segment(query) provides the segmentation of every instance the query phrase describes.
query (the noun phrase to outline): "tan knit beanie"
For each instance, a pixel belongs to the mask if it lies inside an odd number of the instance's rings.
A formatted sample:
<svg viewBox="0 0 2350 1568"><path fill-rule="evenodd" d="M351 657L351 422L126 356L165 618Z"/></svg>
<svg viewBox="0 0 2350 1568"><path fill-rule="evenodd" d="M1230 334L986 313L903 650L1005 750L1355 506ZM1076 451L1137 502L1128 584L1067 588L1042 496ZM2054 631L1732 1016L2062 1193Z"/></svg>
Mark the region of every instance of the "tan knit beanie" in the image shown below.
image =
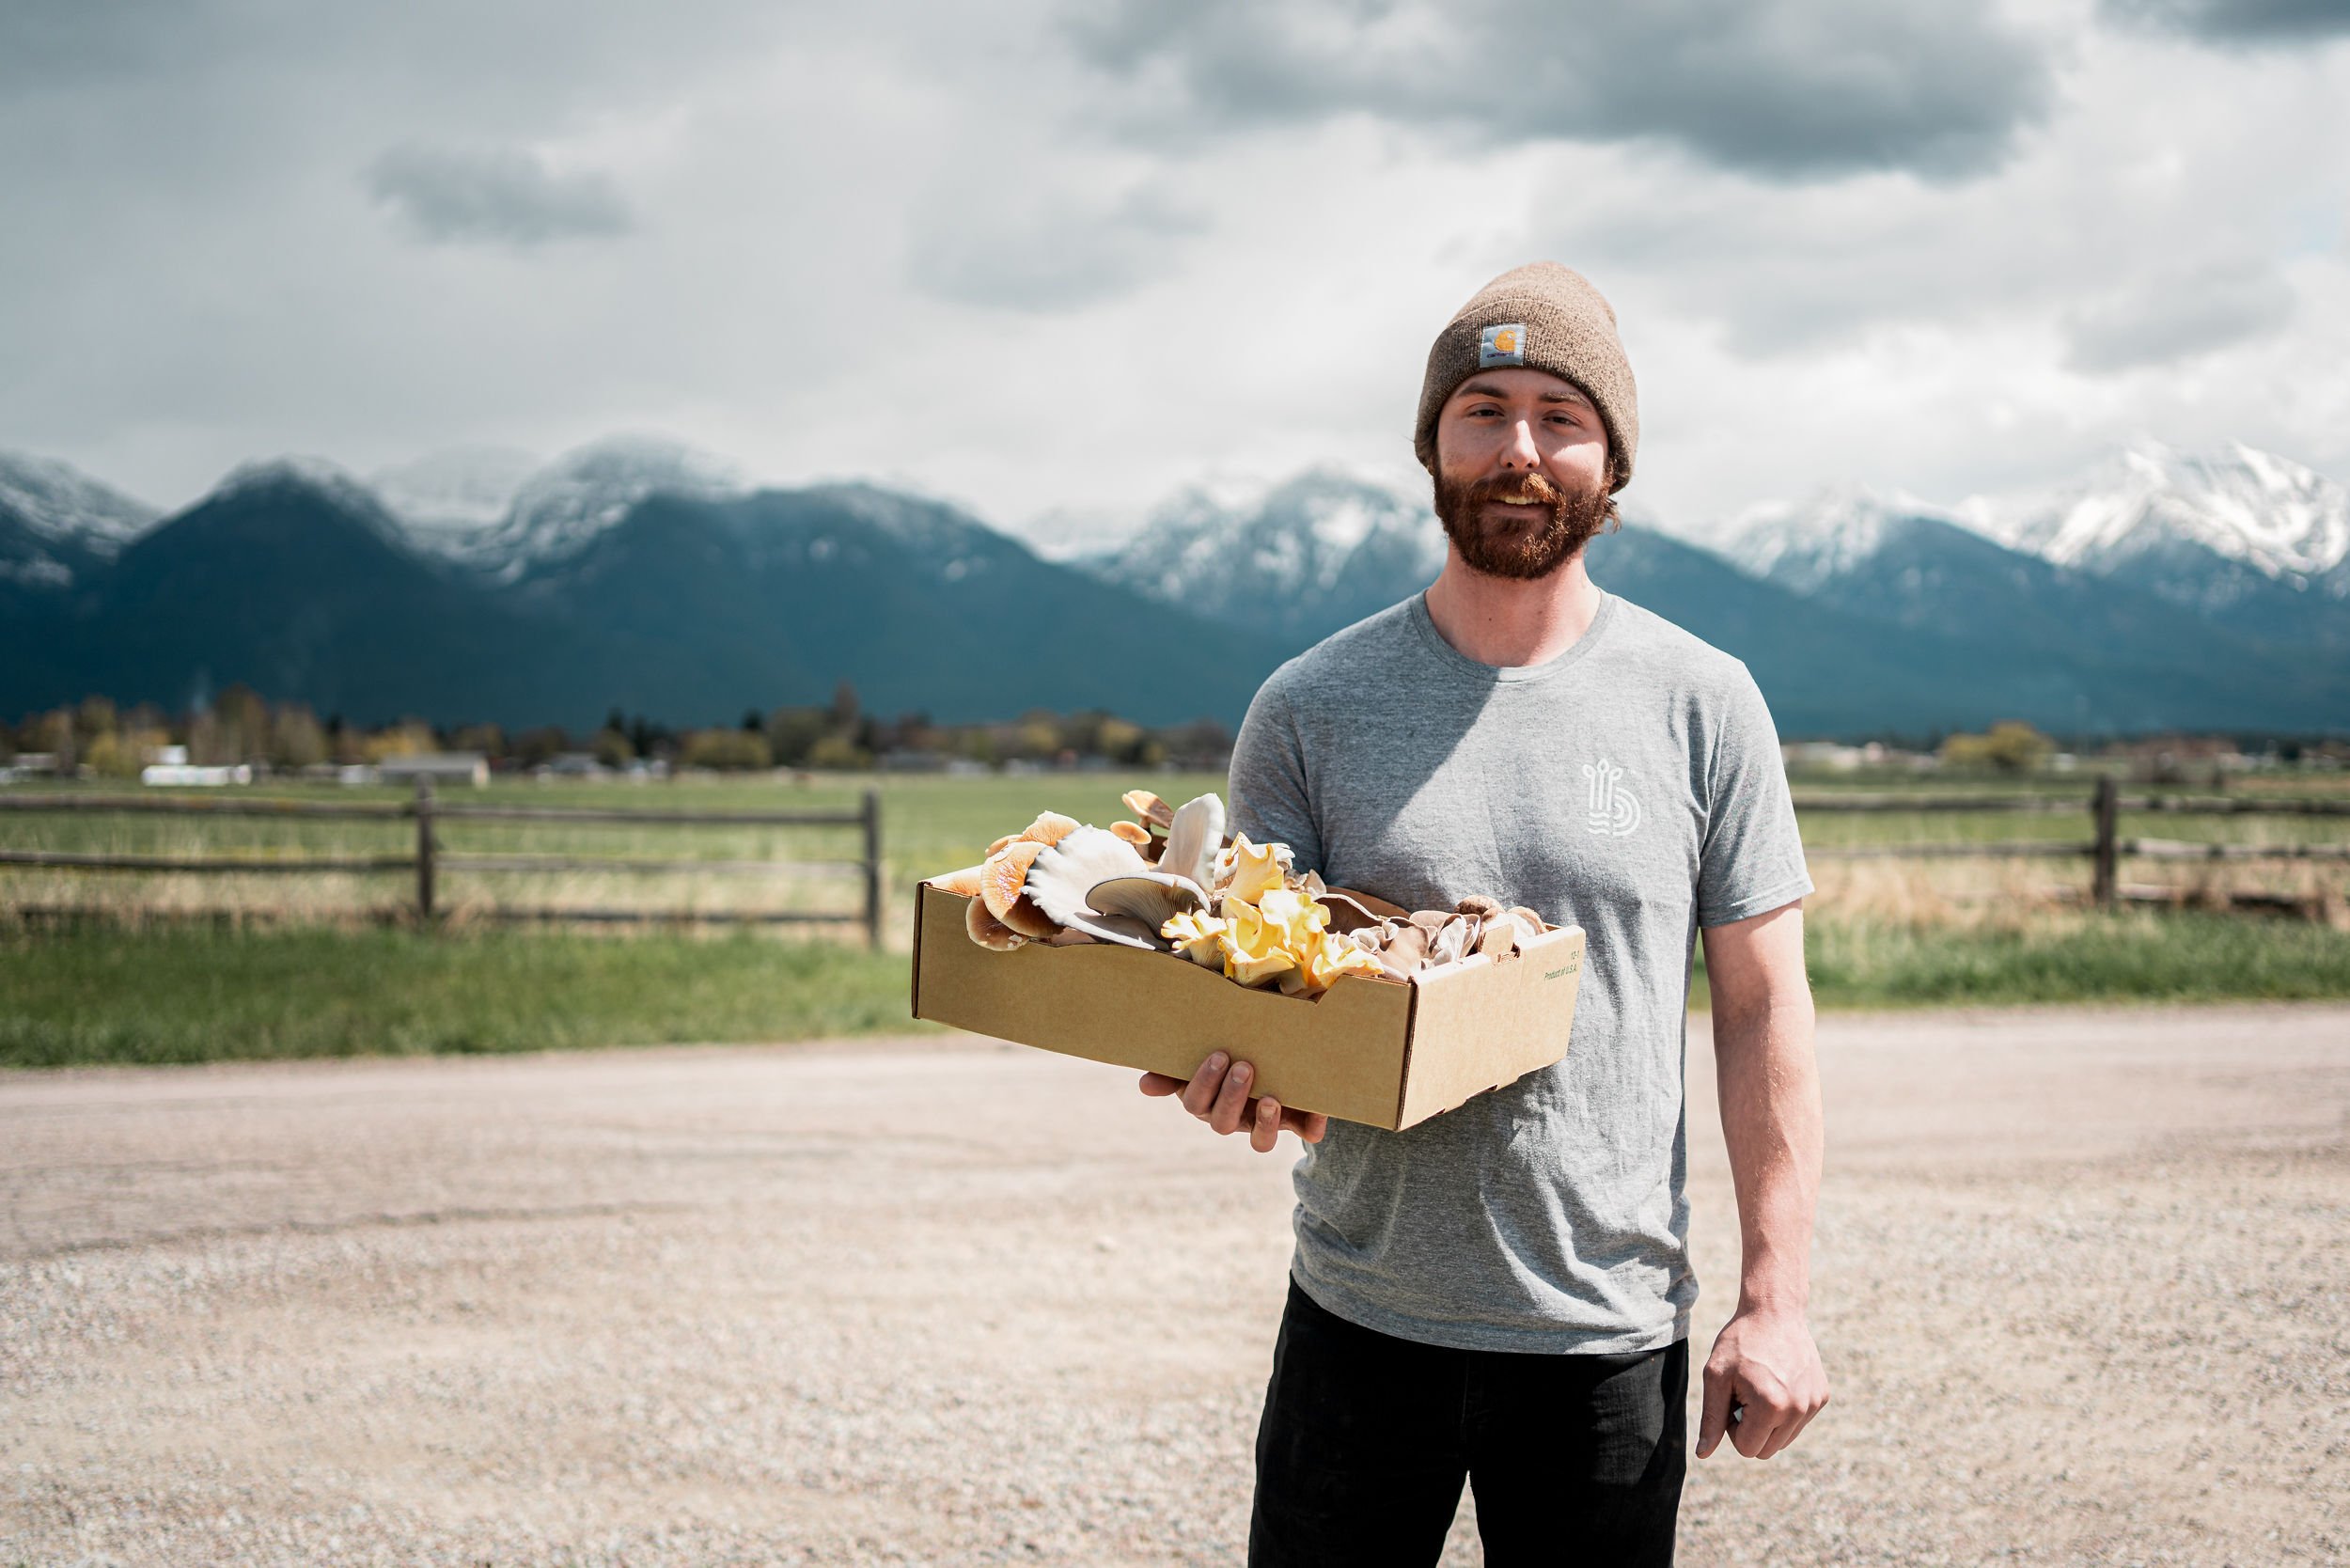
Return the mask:
<svg viewBox="0 0 2350 1568"><path fill-rule="evenodd" d="M1606 300L1583 275L1557 262L1539 261L1513 269L1488 282L1452 319L1434 341L1428 359L1415 437L1415 453L1433 476L1437 468L1435 429L1441 409L1453 391L1479 369L1521 366L1551 372L1572 382L1594 402L1608 432L1612 466L1611 494L1630 479L1637 440L1637 394L1633 375L1617 333L1614 313Z"/></svg>

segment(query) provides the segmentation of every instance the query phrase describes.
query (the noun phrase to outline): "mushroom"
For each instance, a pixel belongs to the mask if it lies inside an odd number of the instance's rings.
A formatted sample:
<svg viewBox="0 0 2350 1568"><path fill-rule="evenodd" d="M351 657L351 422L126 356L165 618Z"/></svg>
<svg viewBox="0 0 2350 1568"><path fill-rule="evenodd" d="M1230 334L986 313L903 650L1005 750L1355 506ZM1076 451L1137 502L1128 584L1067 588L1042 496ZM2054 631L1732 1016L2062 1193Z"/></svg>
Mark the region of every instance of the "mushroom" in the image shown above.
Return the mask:
<svg viewBox="0 0 2350 1568"><path fill-rule="evenodd" d="M1104 917L1120 914L1142 921L1155 933L1177 916L1204 914L1208 896L1194 883L1163 870L1153 870L1108 879L1091 887L1085 900L1089 908Z"/></svg>
<svg viewBox="0 0 2350 1568"><path fill-rule="evenodd" d="M1026 871L1022 895L1056 925L1073 927L1104 941L1163 951L1155 923L1147 926L1130 915L1113 914L1093 907L1089 901L1094 888L1117 880L1156 875L1134 846L1104 829L1081 826L1049 848L1042 845Z"/></svg>
<svg viewBox="0 0 2350 1568"><path fill-rule="evenodd" d="M1462 899L1455 906L1456 913L1466 915L1475 915L1483 919L1490 920L1507 913L1497 900L1486 895L1470 895Z"/></svg>
<svg viewBox="0 0 2350 1568"><path fill-rule="evenodd" d="M994 916L981 899L972 898L966 908L966 933L975 943L992 950L1009 951L1025 945L1027 938L1010 929Z"/></svg>
<svg viewBox="0 0 2350 1568"><path fill-rule="evenodd" d="M1160 797L1149 791L1137 790L1125 792L1121 801L1145 825L1155 825L1163 829L1170 827L1174 814L1173 809Z"/></svg>
<svg viewBox="0 0 2350 1568"><path fill-rule="evenodd" d="M990 914L1017 933L1038 939L1050 938L1059 923L1047 915L1025 893L1026 877L1038 858L1053 848L1037 839L1016 839L986 861L982 868L981 896Z"/></svg>
<svg viewBox="0 0 2350 1568"><path fill-rule="evenodd" d="M1173 814L1158 864L1162 870L1183 877L1204 889L1213 877L1216 859L1222 847L1225 811L1221 798L1212 792L1194 798Z"/></svg>
<svg viewBox="0 0 2350 1568"><path fill-rule="evenodd" d="M977 901L980 895L984 865L977 865L927 879L930 886Z"/></svg>
<svg viewBox="0 0 2350 1568"><path fill-rule="evenodd" d="M1155 836L1141 823L1122 819L1110 823L1108 831L1139 850L1147 848L1152 841Z"/></svg>

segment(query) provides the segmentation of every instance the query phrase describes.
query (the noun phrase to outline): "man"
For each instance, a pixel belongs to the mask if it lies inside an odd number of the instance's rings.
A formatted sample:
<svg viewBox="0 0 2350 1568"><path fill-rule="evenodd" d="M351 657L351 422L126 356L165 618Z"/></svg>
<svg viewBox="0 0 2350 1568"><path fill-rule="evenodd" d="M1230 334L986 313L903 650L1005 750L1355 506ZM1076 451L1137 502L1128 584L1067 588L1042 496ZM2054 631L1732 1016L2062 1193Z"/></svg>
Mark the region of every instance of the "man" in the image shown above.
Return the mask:
<svg viewBox="0 0 2350 1568"><path fill-rule="evenodd" d="M1298 865L1413 908L1445 908L1476 892L1584 928L1588 949L1570 1049L1562 1061L1399 1134L1303 1114L1250 1095L1251 1067L1213 1054L1188 1084L1151 1074L1142 1088L1268 1152L1286 1125L1309 1146L1294 1172L1296 1252L1258 1440L1251 1564L1434 1562L1467 1478L1489 1562L1668 1563L1684 1471L1689 1316L1698 1287L1686 1258L1684 1012L1694 943L1703 930L1725 1134L1744 1240L1740 1301L1705 1363L1698 1450L1769 1458L1826 1403L1826 1379L1806 1323L1809 1249L1823 1141L1799 902L1810 890L1771 718L1744 664L1591 583L1582 555L1632 475L1637 432L1635 384L1606 300L1573 270L1541 262L1495 278L1443 328L1430 352L1415 438L1449 544L1443 572L1427 591L1340 633L1274 672L1246 715L1231 763L1235 831L1293 846Z"/></svg>

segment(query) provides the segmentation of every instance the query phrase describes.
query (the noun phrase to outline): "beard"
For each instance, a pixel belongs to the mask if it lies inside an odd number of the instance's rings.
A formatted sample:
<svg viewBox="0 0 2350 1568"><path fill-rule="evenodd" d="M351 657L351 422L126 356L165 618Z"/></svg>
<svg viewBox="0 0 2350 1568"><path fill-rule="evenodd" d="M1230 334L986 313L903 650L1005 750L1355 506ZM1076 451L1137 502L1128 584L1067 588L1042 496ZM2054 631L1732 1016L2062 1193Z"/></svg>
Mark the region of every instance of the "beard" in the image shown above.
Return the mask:
<svg viewBox="0 0 2350 1568"><path fill-rule="evenodd" d="M1544 578L1573 557L1604 527L1619 525L1615 502L1606 488L1606 475L1587 491L1565 492L1537 472L1521 475L1499 475L1464 483L1448 483L1440 474L1435 479L1434 508L1449 540L1468 568L1482 574L1514 581ZM1483 507L1490 501L1539 504L1548 509L1547 517L1523 522L1484 519Z"/></svg>

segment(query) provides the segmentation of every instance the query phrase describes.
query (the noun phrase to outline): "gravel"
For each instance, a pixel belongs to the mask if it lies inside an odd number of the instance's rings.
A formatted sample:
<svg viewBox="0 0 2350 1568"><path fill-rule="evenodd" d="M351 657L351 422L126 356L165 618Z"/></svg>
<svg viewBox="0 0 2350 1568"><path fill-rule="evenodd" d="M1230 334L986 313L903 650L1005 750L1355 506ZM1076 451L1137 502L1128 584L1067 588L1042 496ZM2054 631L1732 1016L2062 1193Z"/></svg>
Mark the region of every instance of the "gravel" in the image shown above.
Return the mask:
<svg viewBox="0 0 2350 1568"><path fill-rule="evenodd" d="M860 1044L0 1074L0 1564L1228 1563L1242 1556L1255 1420L1284 1283L1290 1160L1214 1137L1115 1070L990 1042L931 1038ZM1682 1516L1684 1562L2245 1564L2350 1560L2350 1009L2332 1005L1830 1016L1821 1027L1831 1138L1812 1305L1835 1400L1795 1448L1762 1465L1722 1452L1694 1466ZM1735 1229L1700 1017L1691 1023L1692 1157L1701 1351L1735 1296ZM1445 1560L1478 1560L1467 1498Z"/></svg>

